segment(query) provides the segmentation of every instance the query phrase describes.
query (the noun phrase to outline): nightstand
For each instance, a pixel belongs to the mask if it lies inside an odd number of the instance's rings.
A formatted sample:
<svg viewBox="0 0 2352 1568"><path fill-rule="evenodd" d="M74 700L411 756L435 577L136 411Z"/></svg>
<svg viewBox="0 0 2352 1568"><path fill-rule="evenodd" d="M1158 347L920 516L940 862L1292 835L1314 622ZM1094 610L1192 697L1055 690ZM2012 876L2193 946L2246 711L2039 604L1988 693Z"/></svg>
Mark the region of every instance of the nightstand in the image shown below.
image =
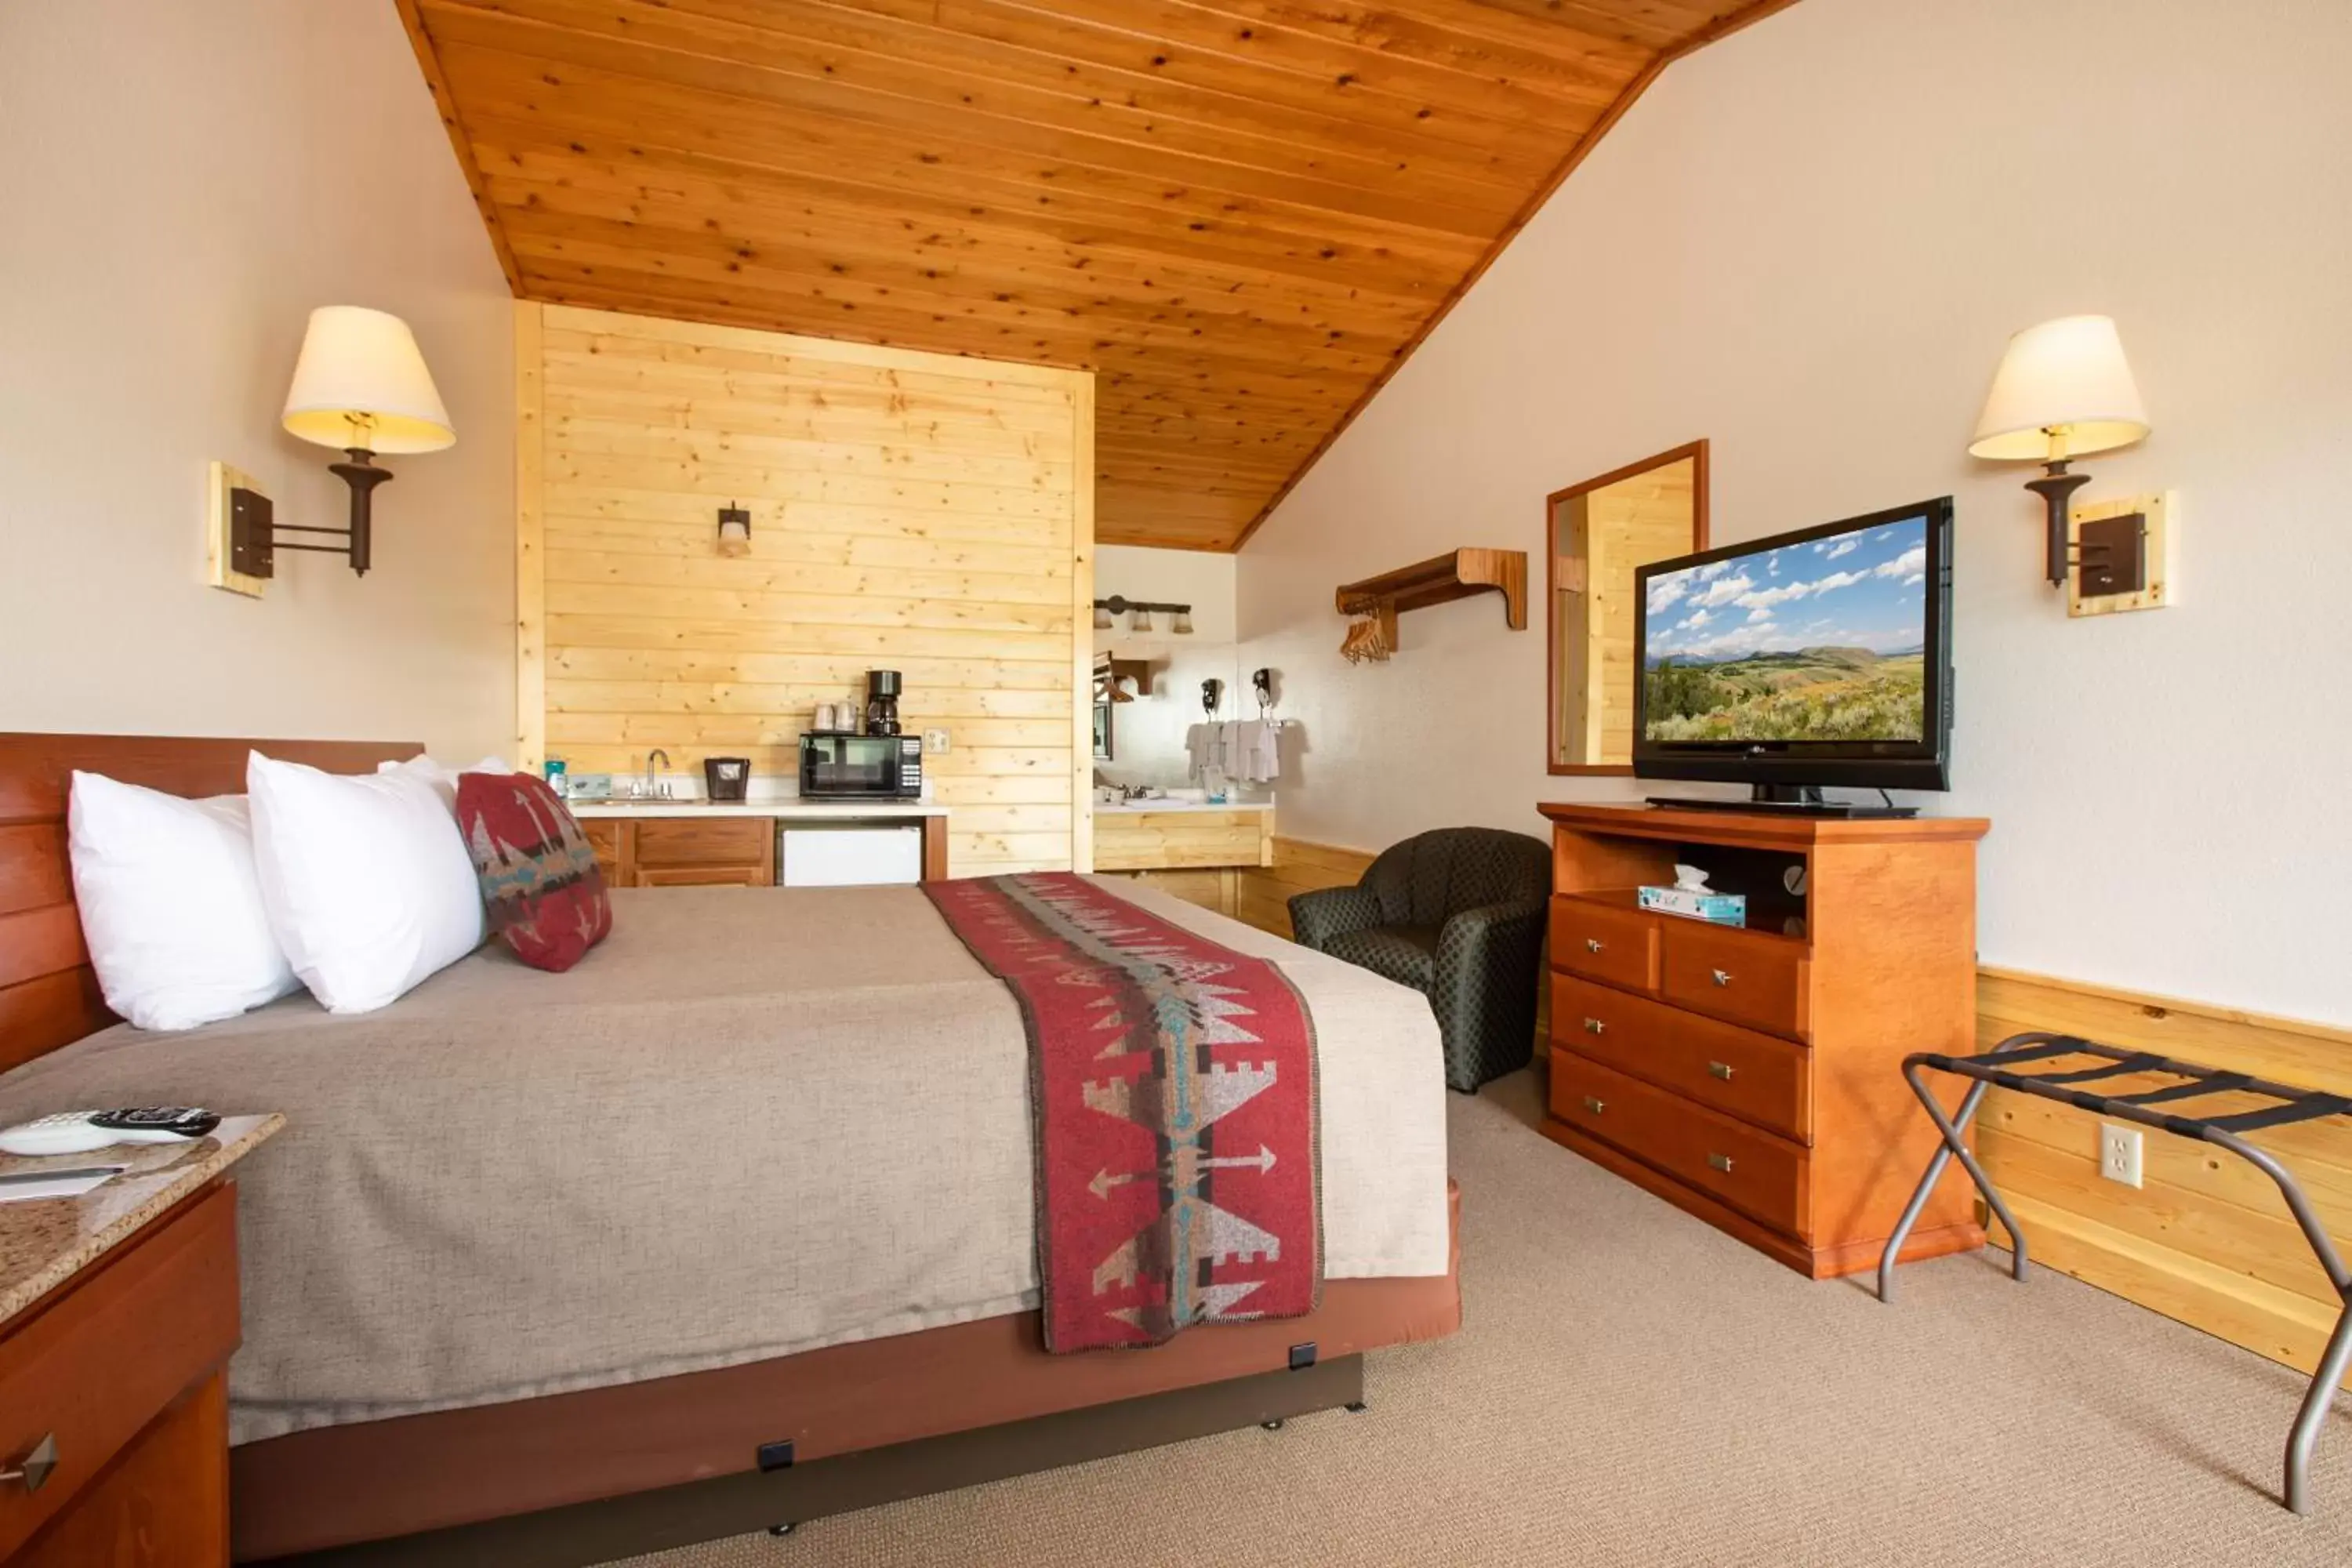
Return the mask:
<svg viewBox="0 0 2352 1568"><path fill-rule="evenodd" d="M228 1563L226 1366L239 1340L234 1186L228 1169L284 1124L275 1116L226 1118L213 1134L188 1145L131 1146L37 1161L0 1155L0 1172L125 1163L131 1169L79 1198L0 1204L0 1560L10 1568L85 1568L91 1564L184 1568Z"/></svg>

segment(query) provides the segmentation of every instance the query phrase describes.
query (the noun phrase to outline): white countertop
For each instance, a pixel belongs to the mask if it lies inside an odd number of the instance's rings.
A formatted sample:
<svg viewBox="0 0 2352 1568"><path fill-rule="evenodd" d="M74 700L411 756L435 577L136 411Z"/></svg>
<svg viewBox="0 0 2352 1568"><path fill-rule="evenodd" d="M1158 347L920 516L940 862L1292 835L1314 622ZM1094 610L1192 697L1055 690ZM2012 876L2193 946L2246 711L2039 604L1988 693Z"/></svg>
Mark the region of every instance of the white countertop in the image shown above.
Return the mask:
<svg viewBox="0 0 2352 1568"><path fill-rule="evenodd" d="M746 816L803 821L900 820L949 816L949 806L934 802L880 799L869 801L813 801L791 797L734 803L715 803L701 799L661 800L566 801L575 817L586 818Z"/></svg>
<svg viewBox="0 0 2352 1568"><path fill-rule="evenodd" d="M1180 813L1234 812L1272 812L1275 808L1275 802L1234 802L1220 804L1178 799L1135 800L1117 805L1097 802L1093 808L1097 816Z"/></svg>

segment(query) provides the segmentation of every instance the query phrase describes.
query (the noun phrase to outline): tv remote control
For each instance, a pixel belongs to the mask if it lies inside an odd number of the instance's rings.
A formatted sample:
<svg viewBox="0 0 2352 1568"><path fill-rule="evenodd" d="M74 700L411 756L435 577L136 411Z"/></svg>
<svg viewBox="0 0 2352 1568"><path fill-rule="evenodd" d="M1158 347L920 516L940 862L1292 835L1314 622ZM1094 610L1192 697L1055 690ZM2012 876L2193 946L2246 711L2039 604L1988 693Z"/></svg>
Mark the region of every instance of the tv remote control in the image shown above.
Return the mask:
<svg viewBox="0 0 2352 1568"><path fill-rule="evenodd" d="M29 1157L83 1152L121 1143L143 1144L184 1142L206 1135L218 1125L220 1117L202 1109L166 1107L73 1111L54 1114L0 1131L0 1152Z"/></svg>

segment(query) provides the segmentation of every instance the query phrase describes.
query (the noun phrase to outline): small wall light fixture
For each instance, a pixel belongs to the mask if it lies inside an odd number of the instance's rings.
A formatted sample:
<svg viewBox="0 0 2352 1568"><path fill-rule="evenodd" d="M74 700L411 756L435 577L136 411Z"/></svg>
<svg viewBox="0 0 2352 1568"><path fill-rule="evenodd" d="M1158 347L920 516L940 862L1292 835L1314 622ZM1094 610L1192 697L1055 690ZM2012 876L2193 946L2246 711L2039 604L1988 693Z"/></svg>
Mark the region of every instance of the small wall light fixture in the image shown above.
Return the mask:
<svg viewBox="0 0 2352 1568"><path fill-rule="evenodd" d="M2025 486L2043 498L2046 516L2046 577L2054 585L2064 585L2069 570L2069 500L2090 476L2068 471L2072 459L2134 444L2147 436L2150 427L2113 319L2103 315L2078 315L2046 321L2012 336L1997 372L1968 451L1983 459L2042 461L2046 472Z"/></svg>
<svg viewBox="0 0 2352 1568"><path fill-rule="evenodd" d="M1094 626L1097 630L1111 629L1115 616L1131 616L1130 629L1138 634L1153 630L1150 614L1157 612L1171 616L1171 630L1178 635L1192 635L1191 605L1182 604L1129 601L1119 595L1113 595L1108 598L1096 600Z"/></svg>
<svg viewBox="0 0 2352 1568"><path fill-rule="evenodd" d="M444 406L407 324L389 313L354 306L325 306L312 310L282 416L283 428L304 439L346 451L348 460L329 465L351 488L350 526L342 530L269 523L266 518L241 541L232 539L236 570L261 578L272 575L272 555L278 548L346 554L355 572L363 575L371 565L372 492L394 475L372 461L376 455L427 452L448 447L456 438ZM289 532L329 535L341 543L298 543L277 537Z"/></svg>
<svg viewBox="0 0 2352 1568"><path fill-rule="evenodd" d="M731 503L730 507L720 510L718 514L717 551L720 556L738 557L748 555L751 551L751 518L748 510Z"/></svg>

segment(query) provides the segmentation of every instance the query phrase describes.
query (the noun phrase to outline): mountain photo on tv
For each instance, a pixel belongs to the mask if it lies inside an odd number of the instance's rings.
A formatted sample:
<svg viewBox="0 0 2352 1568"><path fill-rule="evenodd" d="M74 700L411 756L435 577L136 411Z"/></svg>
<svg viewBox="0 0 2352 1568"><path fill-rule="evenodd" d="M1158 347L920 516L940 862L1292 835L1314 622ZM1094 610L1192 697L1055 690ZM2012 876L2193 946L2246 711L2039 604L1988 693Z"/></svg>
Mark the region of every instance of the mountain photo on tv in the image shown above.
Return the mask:
<svg viewBox="0 0 2352 1568"><path fill-rule="evenodd" d="M1928 639L1927 518L1913 516L1846 534L1789 543L1647 578L1643 608L1643 738L1654 742L1918 742L1926 736L1925 669Z"/></svg>

